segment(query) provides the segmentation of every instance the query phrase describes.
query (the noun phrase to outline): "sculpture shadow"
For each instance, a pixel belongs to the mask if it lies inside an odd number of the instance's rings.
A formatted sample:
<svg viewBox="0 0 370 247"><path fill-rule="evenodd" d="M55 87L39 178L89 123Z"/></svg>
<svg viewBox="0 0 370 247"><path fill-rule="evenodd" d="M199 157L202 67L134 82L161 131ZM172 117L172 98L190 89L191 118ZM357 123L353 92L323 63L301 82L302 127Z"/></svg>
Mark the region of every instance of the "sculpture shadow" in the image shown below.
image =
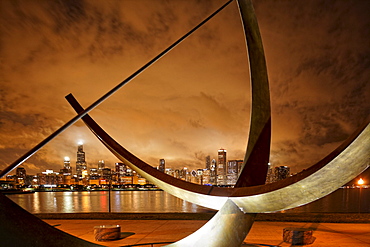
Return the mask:
<svg viewBox="0 0 370 247"><path fill-rule="evenodd" d="M135 235L135 233L133 232L120 232L120 238L117 240L121 240L124 239L133 235Z"/></svg>
<svg viewBox="0 0 370 247"><path fill-rule="evenodd" d="M260 244L252 243L245 243L245 242L240 246L243 247L280 247L280 244L278 245Z"/></svg>

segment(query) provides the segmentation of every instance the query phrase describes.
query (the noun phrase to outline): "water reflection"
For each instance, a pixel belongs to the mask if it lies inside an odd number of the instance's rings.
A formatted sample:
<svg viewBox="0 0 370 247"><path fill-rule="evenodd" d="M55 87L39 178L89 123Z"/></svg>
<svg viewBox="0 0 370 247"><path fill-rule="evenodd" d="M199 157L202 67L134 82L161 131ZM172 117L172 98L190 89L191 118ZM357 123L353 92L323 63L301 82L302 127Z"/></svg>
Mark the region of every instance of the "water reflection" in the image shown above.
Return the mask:
<svg viewBox="0 0 370 247"><path fill-rule="evenodd" d="M38 192L31 194L22 194L8 195L8 197L22 207L32 213L69 213L92 212L109 212L109 191L81 191L79 192ZM111 191L111 212L211 212L213 211L196 205L177 198L163 191ZM360 212L370 213L370 189L340 189L335 192L317 201L295 209L287 210L286 212Z"/></svg>
<svg viewBox="0 0 370 247"><path fill-rule="evenodd" d="M25 209L32 213L69 213L92 212L109 212L109 191L82 191L80 192L38 192L31 194L24 194L8 195L9 198ZM175 197L163 191L111 191L111 212L210 212L210 210L182 200Z"/></svg>
<svg viewBox="0 0 370 247"><path fill-rule="evenodd" d="M370 213L370 189L360 189L342 188L318 200L303 206L288 210L285 212L333 212L338 213L342 212L355 213Z"/></svg>
<svg viewBox="0 0 370 247"><path fill-rule="evenodd" d="M39 194L41 193L35 193L34 199L33 201L31 197L29 201L28 199L26 204L21 203L23 202L18 202L17 204L21 206L27 210L31 212L36 211L36 212L39 211L40 213L40 201ZM27 207L22 205L28 205L33 206L33 208ZM24 195L29 198L31 196L29 195Z"/></svg>
<svg viewBox="0 0 370 247"><path fill-rule="evenodd" d="M206 210L203 208L174 197L167 193L162 191L113 191L111 196L112 208L112 212L200 212ZM184 205L180 208L179 205Z"/></svg>
<svg viewBox="0 0 370 247"><path fill-rule="evenodd" d="M74 192L64 192L65 208L66 212L71 213L73 212L73 205L72 200L73 196L72 193ZM60 210L61 210L61 207L57 208Z"/></svg>

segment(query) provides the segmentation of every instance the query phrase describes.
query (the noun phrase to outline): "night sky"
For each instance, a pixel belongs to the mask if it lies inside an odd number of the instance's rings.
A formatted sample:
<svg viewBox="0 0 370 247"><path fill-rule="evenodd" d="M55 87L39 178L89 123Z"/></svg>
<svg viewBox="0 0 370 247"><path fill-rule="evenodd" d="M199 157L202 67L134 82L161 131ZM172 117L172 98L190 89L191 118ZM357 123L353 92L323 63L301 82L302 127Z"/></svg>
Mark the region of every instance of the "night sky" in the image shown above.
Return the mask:
<svg viewBox="0 0 370 247"><path fill-rule="evenodd" d="M0 102L0 169L4 168L69 120L76 114L63 97L72 92L85 108L163 50L226 2L226 0L119 0L62 1L50 0L0 0L1 45ZM254 4L264 45L270 82L272 113L271 165L289 165L294 173L312 165L334 149L368 119L370 110L370 0L313 0L309 1L255 0ZM247 143L250 117L250 87L246 46L236 2L232 2L227 8L156 63L91 112L91 116L110 134L126 148L151 165L157 166L161 158L165 158L167 167L204 168L207 154L216 159L218 149L225 148L229 159L243 159ZM88 168L97 167L98 160L104 160L111 167L118 161L90 132L80 120L56 138L23 164L29 175L49 169L58 171L63 165L64 156L69 156L74 169L78 142L83 140Z"/></svg>

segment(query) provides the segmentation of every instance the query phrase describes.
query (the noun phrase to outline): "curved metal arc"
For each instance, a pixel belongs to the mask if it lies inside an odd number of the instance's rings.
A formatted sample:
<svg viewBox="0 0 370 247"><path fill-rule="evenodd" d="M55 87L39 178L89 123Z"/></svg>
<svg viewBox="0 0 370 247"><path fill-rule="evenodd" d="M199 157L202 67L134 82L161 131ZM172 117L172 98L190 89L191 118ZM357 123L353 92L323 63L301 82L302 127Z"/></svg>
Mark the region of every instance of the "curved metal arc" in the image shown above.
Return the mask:
<svg viewBox="0 0 370 247"><path fill-rule="evenodd" d="M355 177L368 167L368 161L370 146L370 128L368 123L360 129L348 140L321 161L308 169L285 180L270 184L249 187L233 188L224 188L205 186L195 184L183 181L158 171L135 156L120 145L111 137L88 115L82 117L85 123L105 146L118 158L129 165L140 174L152 182L165 191L175 196L190 202L206 207L219 210L228 199L234 201L239 207L243 208L243 213L253 213L279 211L308 203L318 199L332 192ZM68 101L77 112L83 109L71 94L66 97ZM337 167L341 167L340 173L336 173ZM351 166L347 165L347 167L345 162L351 162ZM325 189L321 187L322 183L326 185ZM310 188L316 186L314 191Z"/></svg>
<svg viewBox="0 0 370 247"><path fill-rule="evenodd" d="M289 184L265 193L255 195L249 197L241 195L242 196L232 197L233 202L237 204L245 212L272 212L289 209L304 205L321 198L333 192L356 177L369 167L370 147L370 125L368 122L366 126L360 134L356 136L354 140L343 150L338 154L339 149L332 153L333 157L328 156L317 166L313 166L309 172L311 174L300 179L297 175ZM328 163L323 162L328 159L330 159Z"/></svg>
<svg viewBox="0 0 370 247"><path fill-rule="evenodd" d="M245 214L239 209L237 205L228 199L221 209L204 225L194 233L172 244L165 246L171 247L175 247L179 246L184 247L202 246L213 247L220 247L241 246L246 236L250 230L255 220L256 214Z"/></svg>
<svg viewBox="0 0 370 247"><path fill-rule="evenodd" d="M242 171L234 187L245 187L265 184L266 177L268 169L268 165L270 152L271 134L271 118L270 95L267 69L262 41L256 16L251 0L237 0L238 5L247 46L250 71L251 90L252 100L250 128L247 147L244 160L242 166Z"/></svg>

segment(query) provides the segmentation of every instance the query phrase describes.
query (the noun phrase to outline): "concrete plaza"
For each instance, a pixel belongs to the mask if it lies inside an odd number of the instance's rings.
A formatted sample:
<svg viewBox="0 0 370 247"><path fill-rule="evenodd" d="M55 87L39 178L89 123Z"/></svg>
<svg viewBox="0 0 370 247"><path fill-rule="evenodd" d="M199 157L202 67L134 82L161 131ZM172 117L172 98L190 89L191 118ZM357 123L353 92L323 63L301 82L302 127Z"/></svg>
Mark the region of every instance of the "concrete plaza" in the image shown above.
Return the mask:
<svg viewBox="0 0 370 247"><path fill-rule="evenodd" d="M148 243L163 242L174 242L187 236L198 229L208 221L204 220L123 220L119 219L115 220L101 219L44 219L45 222L63 231L88 241L106 246L110 246L114 247ZM321 247L333 246L338 247L370 247L370 223L321 223L299 222L278 222L256 221L244 242L243 246L279 246L284 247L292 245L282 241L283 229L287 227L310 228L314 230L313 235L316 238L313 244L306 246ZM94 240L94 227L100 225L121 225L121 239L107 242L99 242ZM153 246L163 246L164 244L157 244Z"/></svg>

